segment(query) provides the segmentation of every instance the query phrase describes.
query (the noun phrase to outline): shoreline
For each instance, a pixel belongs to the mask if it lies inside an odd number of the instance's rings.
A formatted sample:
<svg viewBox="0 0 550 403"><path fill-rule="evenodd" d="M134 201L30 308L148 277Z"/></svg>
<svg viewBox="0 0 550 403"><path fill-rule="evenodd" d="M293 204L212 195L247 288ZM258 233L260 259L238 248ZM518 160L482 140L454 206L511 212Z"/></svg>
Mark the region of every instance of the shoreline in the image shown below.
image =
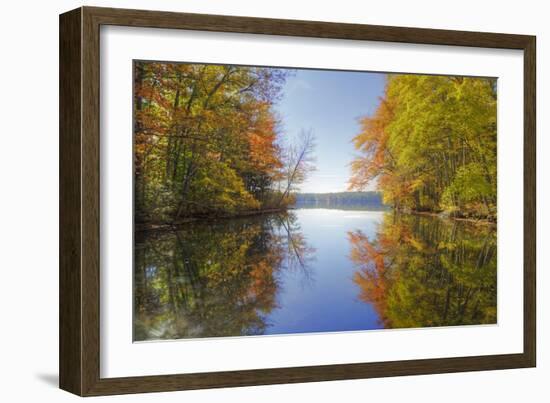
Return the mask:
<svg viewBox="0 0 550 403"><path fill-rule="evenodd" d="M134 232L164 231L175 230L187 224L199 221L212 222L218 220L236 219L246 217L277 213L281 213L302 208L308 208L304 206L292 206L286 207L243 211L232 214L217 215L206 215L183 218L176 222L160 222L140 223L134 224ZM392 211L396 214L409 214L413 215L435 217L441 219L445 219L466 222L477 225L487 225L496 226L498 222L485 218L475 218L459 217L448 215L443 212L423 211L410 210L406 211L399 211L392 207L384 206L385 211ZM365 206L367 211L371 206ZM315 206L309 208L319 208Z"/></svg>
<svg viewBox="0 0 550 403"><path fill-rule="evenodd" d="M400 213L418 215L422 215L440 218L441 219L446 219L467 222L475 224L492 225L496 226L498 221L494 221L487 218L477 218L459 217L447 215L443 212L438 213L429 211L421 211L411 210L406 212L397 212Z"/></svg>
<svg viewBox="0 0 550 403"><path fill-rule="evenodd" d="M173 230L190 223L200 221L210 222L218 220L222 220L239 218L255 216L267 214L280 213L295 209L294 207L283 207L279 208L275 208L243 211L236 213L213 216L215 215L206 215L183 218L176 222L160 222L138 223L134 223L134 232L158 231Z"/></svg>

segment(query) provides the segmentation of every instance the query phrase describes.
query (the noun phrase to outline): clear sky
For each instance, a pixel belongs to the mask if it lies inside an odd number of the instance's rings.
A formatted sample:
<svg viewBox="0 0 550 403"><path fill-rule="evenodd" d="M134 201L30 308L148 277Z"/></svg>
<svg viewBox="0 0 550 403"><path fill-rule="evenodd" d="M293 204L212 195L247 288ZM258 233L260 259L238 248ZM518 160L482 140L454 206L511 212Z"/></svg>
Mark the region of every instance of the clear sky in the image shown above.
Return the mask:
<svg viewBox="0 0 550 403"><path fill-rule="evenodd" d="M312 192L317 193L345 191L350 174L350 163L356 154L351 140L360 131L359 118L374 112L383 93L385 82L385 74L381 73L311 70L297 70L295 74L288 78L283 89L283 96L276 106L282 121L282 129L291 139L303 129L312 129L316 138L316 171L312 173L307 181L300 185L300 192Z"/></svg>

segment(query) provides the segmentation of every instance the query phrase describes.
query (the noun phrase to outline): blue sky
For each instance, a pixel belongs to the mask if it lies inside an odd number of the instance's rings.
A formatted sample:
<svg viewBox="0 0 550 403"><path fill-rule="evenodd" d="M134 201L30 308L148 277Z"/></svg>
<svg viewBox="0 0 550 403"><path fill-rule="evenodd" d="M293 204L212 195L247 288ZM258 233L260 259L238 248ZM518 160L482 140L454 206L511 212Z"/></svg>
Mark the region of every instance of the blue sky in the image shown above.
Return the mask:
<svg viewBox="0 0 550 403"><path fill-rule="evenodd" d="M312 173L307 181L300 185L300 192L315 192L319 193L345 191L350 173L349 165L356 153L351 140L360 130L358 119L363 116L373 114L383 93L386 74L380 73L312 70L299 70L288 79L283 89L283 97L275 107L281 118L283 132L292 139L303 129L312 129L316 138L316 171Z"/></svg>

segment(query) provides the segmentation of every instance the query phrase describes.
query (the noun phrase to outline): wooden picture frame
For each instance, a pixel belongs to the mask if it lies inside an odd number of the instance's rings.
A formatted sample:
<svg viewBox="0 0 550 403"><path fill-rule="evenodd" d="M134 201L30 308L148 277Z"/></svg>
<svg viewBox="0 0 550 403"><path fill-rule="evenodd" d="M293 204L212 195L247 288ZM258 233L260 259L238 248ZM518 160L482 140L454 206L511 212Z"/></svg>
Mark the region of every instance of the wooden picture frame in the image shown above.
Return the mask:
<svg viewBox="0 0 550 403"><path fill-rule="evenodd" d="M60 337L60 388L78 395L86 396L287 383L488 370L534 367L536 363L535 257L536 253L536 170L535 126L536 100L536 42L534 36L366 25L193 14L152 11L82 7L60 15ZM523 353L496 355L282 368L115 378L100 378L100 283L99 270L100 224L99 119L100 25L112 25L274 35L475 47L522 50L524 54L524 260Z"/></svg>

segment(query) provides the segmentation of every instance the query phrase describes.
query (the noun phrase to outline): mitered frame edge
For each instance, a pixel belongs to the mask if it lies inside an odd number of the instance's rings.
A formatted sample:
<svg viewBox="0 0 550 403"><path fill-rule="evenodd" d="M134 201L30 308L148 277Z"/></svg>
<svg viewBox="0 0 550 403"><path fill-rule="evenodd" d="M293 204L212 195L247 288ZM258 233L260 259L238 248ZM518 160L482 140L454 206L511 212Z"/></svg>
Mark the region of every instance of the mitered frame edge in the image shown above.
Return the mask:
<svg viewBox="0 0 550 403"><path fill-rule="evenodd" d="M81 10L77 9L60 15L59 48L59 109L59 174L60 186L59 223L60 227L59 242L59 365L59 387L75 394L82 394L81 378L82 374L82 315L81 292L82 278L81 255L81 169L81 113L82 109L81 98Z"/></svg>
<svg viewBox="0 0 550 403"><path fill-rule="evenodd" d="M321 381L531 367L536 366L535 273L535 80L535 36L454 31L286 20L87 7L83 7L64 14L60 18L60 292L60 387L77 395L86 396L270 384ZM114 25L296 36L326 38L517 49L524 50L524 192L524 353L518 354L334 365L120 378L100 378L99 323L99 73L100 69L99 34L101 25Z"/></svg>

